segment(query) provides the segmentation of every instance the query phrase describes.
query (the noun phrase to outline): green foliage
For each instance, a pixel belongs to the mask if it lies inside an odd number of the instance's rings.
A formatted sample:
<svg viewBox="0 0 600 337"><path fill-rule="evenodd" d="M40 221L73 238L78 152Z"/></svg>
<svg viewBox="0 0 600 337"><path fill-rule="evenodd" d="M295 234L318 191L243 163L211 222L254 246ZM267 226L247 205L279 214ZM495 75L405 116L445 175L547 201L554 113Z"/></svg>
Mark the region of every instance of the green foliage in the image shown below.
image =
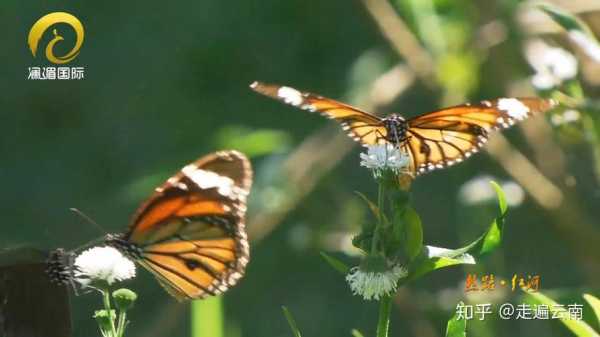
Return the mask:
<svg viewBox="0 0 600 337"><path fill-rule="evenodd" d="M588 56L597 61L600 61L600 44L587 24L577 17L565 11L558 7L548 4L540 4L538 7L548 14L553 20L567 31L571 40L581 48L581 50L588 54Z"/></svg>
<svg viewBox="0 0 600 337"><path fill-rule="evenodd" d="M458 313L455 313L453 317L448 321L446 331L445 337L466 337L466 327L467 323L464 317L459 317ZM459 305L464 305L464 302L459 302Z"/></svg>
<svg viewBox="0 0 600 337"><path fill-rule="evenodd" d="M581 320L575 320L569 319L566 309L563 307L561 308L554 306L558 304L558 303L549 297L540 292L531 292L526 294L534 303L547 305L551 313L554 314L560 315L560 320L575 336L582 337L599 337L600 335L590 326L585 322ZM567 317L563 316L567 314Z"/></svg>
<svg viewBox="0 0 600 337"><path fill-rule="evenodd" d="M600 299L590 294L584 294L583 297L589 304L592 308L594 312L599 323L600 323Z"/></svg>
<svg viewBox="0 0 600 337"><path fill-rule="evenodd" d="M491 182L497 194L500 214L494 219L488 229L477 239L464 247L454 250L443 248L428 246L423 246L419 254L413 262L409 266L409 274L406 281L414 280L427 274L432 271L450 266L462 264L475 264L477 259L483 257L499 247L501 243L504 225L504 218L508 210L506 200L504 193L498 184Z"/></svg>
<svg viewBox="0 0 600 337"><path fill-rule="evenodd" d="M288 308L282 305L282 309L286 319L294 336L295 337L301 337L301 334L296 323L296 322Z"/></svg>
<svg viewBox="0 0 600 337"><path fill-rule="evenodd" d="M568 31L580 31L585 34L592 38L595 38L591 30L587 25L587 24L580 19L564 10L554 5L547 3L541 3L537 6L546 13L558 24Z"/></svg>
<svg viewBox="0 0 600 337"><path fill-rule="evenodd" d="M386 244L386 250L393 253L402 248L409 261L412 261L421 251L423 244L423 231L421 221L419 216L412 206L406 205L405 207L397 208L394 213L394 219L391 228L390 233L386 233L389 240Z"/></svg>
<svg viewBox="0 0 600 337"><path fill-rule="evenodd" d="M320 252L320 254L327 263L331 266L337 271L343 274L347 274L350 270L350 266L349 268L345 263L338 259L324 252Z"/></svg>
<svg viewBox="0 0 600 337"><path fill-rule="evenodd" d="M352 329L351 331L351 335L354 337L364 337L364 336L360 331L356 329Z"/></svg>

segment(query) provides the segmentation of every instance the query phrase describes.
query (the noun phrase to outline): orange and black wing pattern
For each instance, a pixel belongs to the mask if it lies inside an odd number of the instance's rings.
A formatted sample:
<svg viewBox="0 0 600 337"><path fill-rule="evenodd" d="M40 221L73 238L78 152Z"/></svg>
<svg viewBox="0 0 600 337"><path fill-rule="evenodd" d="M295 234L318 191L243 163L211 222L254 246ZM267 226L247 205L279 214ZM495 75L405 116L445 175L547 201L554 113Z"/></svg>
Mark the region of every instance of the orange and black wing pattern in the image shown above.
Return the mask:
<svg viewBox="0 0 600 337"><path fill-rule="evenodd" d="M556 105L555 101L537 98L501 98L494 100L481 102L477 104L466 104L452 107L424 114L408 120L406 139L400 146L410 155L411 163L411 171L416 175L449 166L462 161L478 151L487 140L489 131L511 127L514 123L537 113L542 113L552 108Z"/></svg>
<svg viewBox="0 0 600 337"><path fill-rule="evenodd" d="M254 82L250 86L254 91L306 111L317 112L324 116L339 122L350 137L364 145L384 144L386 141L387 132L380 118L376 116L346 104L331 99L307 92L301 91L287 86L283 86L258 82Z"/></svg>
<svg viewBox="0 0 600 337"><path fill-rule="evenodd" d="M221 293L235 284L242 276L249 259L249 248L244 221L246 209L246 199L252 184L252 169L249 161L242 153L235 151L221 151L206 156L186 166L182 170L156 189L154 194L139 209L135 215L129 230L122 239L134 249L137 262L153 273L169 293L178 299L196 299Z"/></svg>

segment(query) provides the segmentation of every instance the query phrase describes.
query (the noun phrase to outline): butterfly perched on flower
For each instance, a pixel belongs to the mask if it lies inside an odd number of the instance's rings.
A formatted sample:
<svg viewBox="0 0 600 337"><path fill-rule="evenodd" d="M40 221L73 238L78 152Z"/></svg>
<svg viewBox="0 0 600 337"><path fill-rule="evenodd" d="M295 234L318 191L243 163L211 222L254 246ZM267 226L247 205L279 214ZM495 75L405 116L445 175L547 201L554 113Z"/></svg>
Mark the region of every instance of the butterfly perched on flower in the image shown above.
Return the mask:
<svg viewBox="0 0 600 337"><path fill-rule="evenodd" d="M480 149L487 140L491 130L507 128L533 114L545 112L557 105L554 100L535 98L502 98L471 104L459 105L427 113L408 119L396 114L391 114L383 118L331 99L285 86L255 82L249 85L254 91L304 110L316 112L339 122L348 135L365 146L380 144L391 144L400 149L410 157L410 171L414 176L452 165L464 160Z"/></svg>
<svg viewBox="0 0 600 337"><path fill-rule="evenodd" d="M235 151L220 151L205 156L186 166L156 189L154 193L136 212L127 233L107 236L106 243L116 248L133 259L152 273L169 293L179 300L188 299L197 299L221 293L237 283L242 276L249 259L249 248L245 226L246 200L250 190L252 181L252 170L249 160L242 153Z"/></svg>

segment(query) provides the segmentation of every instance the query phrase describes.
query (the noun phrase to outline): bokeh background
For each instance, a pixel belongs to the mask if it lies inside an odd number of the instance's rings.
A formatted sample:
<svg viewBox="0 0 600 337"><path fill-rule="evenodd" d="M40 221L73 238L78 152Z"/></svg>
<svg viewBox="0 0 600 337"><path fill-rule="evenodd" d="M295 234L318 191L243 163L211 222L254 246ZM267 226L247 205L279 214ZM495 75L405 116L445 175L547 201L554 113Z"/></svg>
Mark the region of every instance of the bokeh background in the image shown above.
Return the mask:
<svg viewBox="0 0 600 337"><path fill-rule="evenodd" d="M445 106L494 97L538 95L530 83L534 70L527 62L527 45L538 37L572 51L579 62L579 79L589 99L598 94L600 66L568 40L561 28L527 2L504 0L485 1L443 0L280 1L120 2L24 1L8 0L0 5L2 44L0 51L0 247L26 244L49 249L60 247L72 249L106 234L68 210L75 206L98 222L106 232L123 232L132 213L152 189L189 161L217 149L236 148L251 156L256 175L249 208L248 226L253 255L244 280L219 300L206 304L206 326L218 326L213 310L221 308L224 336L291 336L280 306L288 306L305 336L349 336L353 327L373 336L378 306L352 295L342 277L318 256L323 250L353 265L360 261L349 240L370 214L353 191L360 191L374 197L376 190L369 172L359 166L359 149L331 122L256 95L247 87L254 79L286 84L348 102L381 114L397 111L408 117ZM503 248L479 265L437 271L399 291L392 314L391 336L443 337L446 323L460 299L470 303L522 303L521 294L500 290L485 294L463 292L467 273L492 274L509 280L513 275L540 275L543 292L564 303L585 303L580 294L600 291L600 170L598 150L598 111L588 110L571 120L550 116L533 119L494 138L487 151L457 166L420 177L412 186L412 200L423 221L426 244L455 248L474 239L487 227L497 210L487 186L488 177L504 183L512 203ZM86 33L81 53L69 66L84 66L86 79L79 81L27 81L28 67L48 65L43 57L33 58L27 46L27 33L37 19L52 11L68 11L82 20ZM127 285L141 296L132 313L128 336L190 336L190 305L177 303L160 288L149 273L139 269L139 277ZM471 336L565 336L570 334L558 321L502 321L497 316L468 323ZM72 298L75 337L100 335L91 315L100 305L99 296L89 293ZM594 0L554 2L585 20L596 32L600 32L600 4ZM58 27L66 40L57 50L69 51L73 34L68 27ZM584 316L594 328L599 325L587 306ZM52 39L48 31L40 46Z"/></svg>

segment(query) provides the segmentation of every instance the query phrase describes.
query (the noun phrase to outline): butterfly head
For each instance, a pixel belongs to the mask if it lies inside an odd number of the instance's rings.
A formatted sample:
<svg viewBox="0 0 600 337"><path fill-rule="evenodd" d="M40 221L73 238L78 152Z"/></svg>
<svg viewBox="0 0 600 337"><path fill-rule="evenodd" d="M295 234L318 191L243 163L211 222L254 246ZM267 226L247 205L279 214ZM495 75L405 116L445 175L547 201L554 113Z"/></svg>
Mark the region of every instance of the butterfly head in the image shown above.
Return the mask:
<svg viewBox="0 0 600 337"><path fill-rule="evenodd" d="M387 139L391 142L397 144L403 142L406 138L406 134L408 126L406 120L401 116L397 114L392 114L383 119L383 124L386 129L387 133Z"/></svg>

